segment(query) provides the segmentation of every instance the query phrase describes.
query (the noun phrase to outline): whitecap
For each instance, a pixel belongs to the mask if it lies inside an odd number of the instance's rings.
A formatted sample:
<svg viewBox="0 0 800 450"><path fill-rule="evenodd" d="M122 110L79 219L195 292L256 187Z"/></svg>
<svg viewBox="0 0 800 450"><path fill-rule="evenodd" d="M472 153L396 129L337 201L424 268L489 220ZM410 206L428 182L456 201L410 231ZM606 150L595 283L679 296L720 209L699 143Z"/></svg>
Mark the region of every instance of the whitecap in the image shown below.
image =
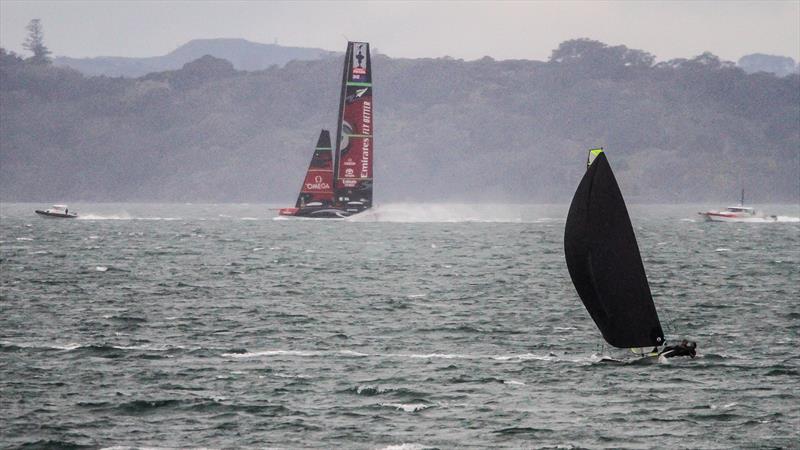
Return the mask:
<svg viewBox="0 0 800 450"><path fill-rule="evenodd" d="M146 344L144 345L122 346L115 346L111 345L110 347L117 349L124 350L149 351L168 351L174 349L184 349L185 347L177 345L178 346L166 345L151 345Z"/></svg>
<svg viewBox="0 0 800 450"><path fill-rule="evenodd" d="M432 359L436 358L441 359L470 359L476 357L466 355L454 354L432 353L428 354L410 354L388 355L389 356L393 356L413 358L426 359Z"/></svg>
<svg viewBox="0 0 800 450"><path fill-rule="evenodd" d="M523 382L512 380L503 380L504 385L505 384L512 385L525 385L525 383Z"/></svg>
<svg viewBox="0 0 800 450"><path fill-rule="evenodd" d="M732 250L729 248L721 248L723 247L715 249L715 252L728 252Z"/></svg>
<svg viewBox="0 0 800 450"><path fill-rule="evenodd" d="M402 410L406 412L415 412L423 410L431 407L432 406L420 403L411 404L389 403L382 403L381 406L388 407L393 407Z"/></svg>
<svg viewBox="0 0 800 450"><path fill-rule="evenodd" d="M51 347L57 349L61 350L65 350L69 351L77 349L81 347L82 347L82 345L77 343L72 342L74 343L69 343L61 345L54 345Z"/></svg>
<svg viewBox="0 0 800 450"><path fill-rule="evenodd" d="M292 379L310 379L311 377L306 375L296 374L278 373L274 373L271 375L277 378Z"/></svg>
<svg viewBox="0 0 800 450"><path fill-rule="evenodd" d="M423 450L428 447L422 446L424 445L416 444L403 443L396 445L390 445L379 450Z"/></svg>
<svg viewBox="0 0 800 450"><path fill-rule="evenodd" d="M366 357L371 355L363 353L362 353L350 350L342 350L339 353L342 355L347 356L362 357Z"/></svg>
<svg viewBox="0 0 800 450"><path fill-rule="evenodd" d="M280 350L268 350L266 351L240 353L225 353L221 355L225 357L242 358L249 358L267 356L300 356L304 357L317 356L321 354L321 352L315 351L302 351Z"/></svg>
<svg viewBox="0 0 800 450"><path fill-rule="evenodd" d="M492 356L491 358L495 360L502 361L518 360L519 361L535 360L542 361L550 361L555 359L555 357L551 355L543 356L542 356L529 353L525 354L516 355L498 356Z"/></svg>
<svg viewBox="0 0 800 450"><path fill-rule="evenodd" d="M95 270L99 272L104 272L108 271L108 267L104 266L97 266L96 265Z"/></svg>
<svg viewBox="0 0 800 450"><path fill-rule="evenodd" d="M66 344L52 343L30 342L25 342L19 343L7 341L2 341L0 344L7 346L13 346L23 348L38 348L58 350L73 350L81 347L83 345L76 343L71 342Z"/></svg>

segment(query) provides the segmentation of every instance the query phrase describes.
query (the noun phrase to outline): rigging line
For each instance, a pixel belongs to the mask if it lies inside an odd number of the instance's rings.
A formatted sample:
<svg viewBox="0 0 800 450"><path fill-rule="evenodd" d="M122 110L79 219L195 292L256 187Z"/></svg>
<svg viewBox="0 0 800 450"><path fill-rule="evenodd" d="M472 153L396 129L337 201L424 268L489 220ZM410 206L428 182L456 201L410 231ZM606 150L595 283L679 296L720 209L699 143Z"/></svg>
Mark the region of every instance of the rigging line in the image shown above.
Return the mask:
<svg viewBox="0 0 800 450"><path fill-rule="evenodd" d="M667 341L666 336L668 334L675 336L675 328L673 320L667 310L665 309L663 313L666 319L665 324L667 325L663 328L666 328L665 339L662 345L666 345Z"/></svg>

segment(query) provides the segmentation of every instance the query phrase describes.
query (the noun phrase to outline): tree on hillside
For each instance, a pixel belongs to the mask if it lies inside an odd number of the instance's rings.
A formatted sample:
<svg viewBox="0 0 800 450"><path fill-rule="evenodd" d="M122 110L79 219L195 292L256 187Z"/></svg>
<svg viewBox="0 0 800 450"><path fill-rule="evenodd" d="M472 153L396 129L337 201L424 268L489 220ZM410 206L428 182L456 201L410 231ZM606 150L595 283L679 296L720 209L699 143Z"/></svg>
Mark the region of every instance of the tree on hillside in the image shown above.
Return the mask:
<svg viewBox="0 0 800 450"><path fill-rule="evenodd" d="M51 52L44 44L44 36L40 19L32 19L26 27L29 33L27 38L23 44L23 48L27 49L33 53L33 56L29 58L30 62L38 64L49 64L51 61L49 57Z"/></svg>
<svg viewBox="0 0 800 450"><path fill-rule="evenodd" d="M631 49L623 45L611 46L590 39L582 38L563 42L551 53L549 63L552 65L559 66L570 72L579 73L585 73L588 78L599 79L611 79L620 80L652 67L656 57L642 50Z"/></svg>
<svg viewBox="0 0 800 450"><path fill-rule="evenodd" d="M615 46L609 46L601 42L585 38L565 41L561 43L558 48L553 51L549 60L552 63L567 63L572 62L583 63L587 65L606 66L617 66L647 68L653 66L655 56L642 50L630 49L623 45Z"/></svg>
<svg viewBox="0 0 800 450"><path fill-rule="evenodd" d="M22 62L22 58L12 51L8 51L4 48L0 47L0 66L6 65L10 65Z"/></svg>

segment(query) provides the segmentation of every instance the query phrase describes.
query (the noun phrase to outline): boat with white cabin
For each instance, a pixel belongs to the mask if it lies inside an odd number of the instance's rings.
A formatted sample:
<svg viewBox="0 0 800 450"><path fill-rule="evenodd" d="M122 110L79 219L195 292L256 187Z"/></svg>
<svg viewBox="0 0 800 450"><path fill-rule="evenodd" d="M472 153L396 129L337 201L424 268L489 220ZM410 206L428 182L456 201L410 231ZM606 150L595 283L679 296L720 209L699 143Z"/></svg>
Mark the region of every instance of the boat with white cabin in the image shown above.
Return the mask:
<svg viewBox="0 0 800 450"><path fill-rule="evenodd" d="M777 216L773 215L767 215L751 207L744 206L744 191L743 189L739 206L730 206L721 211L711 211L699 212L700 215L704 216L706 221L721 222L764 222L777 221Z"/></svg>
<svg viewBox="0 0 800 450"><path fill-rule="evenodd" d="M70 213L67 205L54 205L49 208L45 210L35 210L35 213L44 217L51 218L77 218L78 214L74 212Z"/></svg>

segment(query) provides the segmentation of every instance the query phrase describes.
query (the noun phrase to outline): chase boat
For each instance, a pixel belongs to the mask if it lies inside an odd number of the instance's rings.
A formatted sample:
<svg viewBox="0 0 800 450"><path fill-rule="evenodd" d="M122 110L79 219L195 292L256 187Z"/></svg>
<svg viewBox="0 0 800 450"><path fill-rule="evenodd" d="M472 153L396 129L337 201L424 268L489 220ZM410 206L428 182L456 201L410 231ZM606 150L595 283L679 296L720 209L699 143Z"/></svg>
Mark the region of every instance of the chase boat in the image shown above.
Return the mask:
<svg viewBox="0 0 800 450"><path fill-rule="evenodd" d="M742 206L731 206L722 211L713 211L699 212L699 214L705 217L706 221L725 222L753 222L776 221L777 217L773 215L772 216L768 216L755 210L754 208Z"/></svg>
<svg viewBox="0 0 800 450"><path fill-rule="evenodd" d="M67 205L53 205L52 207L45 210L35 210L36 214L49 218L77 218L78 214L74 212L70 213Z"/></svg>
<svg viewBox="0 0 800 450"><path fill-rule="evenodd" d="M722 211L707 211L697 213L705 217L706 221L723 222L764 222L777 221L777 216L773 215L768 216L758 211L751 207L744 206L744 190L742 190L740 204L737 206L730 206Z"/></svg>

